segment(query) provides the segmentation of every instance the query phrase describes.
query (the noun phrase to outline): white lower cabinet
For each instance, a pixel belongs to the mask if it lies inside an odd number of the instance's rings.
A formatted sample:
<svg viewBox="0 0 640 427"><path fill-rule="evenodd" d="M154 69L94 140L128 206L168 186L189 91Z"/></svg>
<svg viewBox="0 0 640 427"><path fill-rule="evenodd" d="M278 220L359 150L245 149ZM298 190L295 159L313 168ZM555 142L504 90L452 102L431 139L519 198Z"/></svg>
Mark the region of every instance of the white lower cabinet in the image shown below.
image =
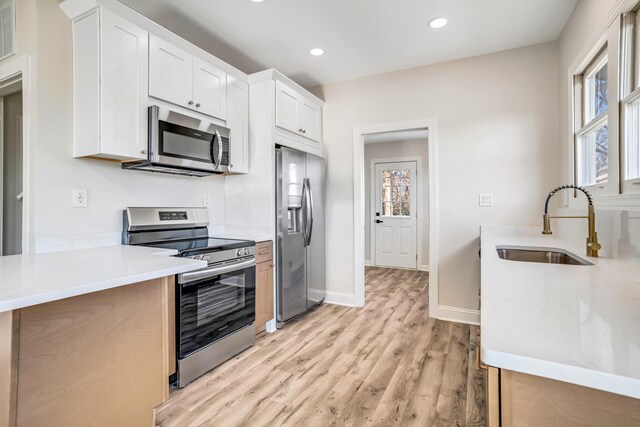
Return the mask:
<svg viewBox="0 0 640 427"><path fill-rule="evenodd" d="M231 173L249 173L249 125L248 121L249 117L248 111L249 107L249 87L247 83L243 82L236 78L228 75L227 82L227 127L231 129L230 164Z"/></svg>
<svg viewBox="0 0 640 427"><path fill-rule="evenodd" d="M116 159L146 159L147 137L148 57L148 33L140 28L115 14L101 7L97 7L73 23L74 63L74 157L91 156Z"/></svg>

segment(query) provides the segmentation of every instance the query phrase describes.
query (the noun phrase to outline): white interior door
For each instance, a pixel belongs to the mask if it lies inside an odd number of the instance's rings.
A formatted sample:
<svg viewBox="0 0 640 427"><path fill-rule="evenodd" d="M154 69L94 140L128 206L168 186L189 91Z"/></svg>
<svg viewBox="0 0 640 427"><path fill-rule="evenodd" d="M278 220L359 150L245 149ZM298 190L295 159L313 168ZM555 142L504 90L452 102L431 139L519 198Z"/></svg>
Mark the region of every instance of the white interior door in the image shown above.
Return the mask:
<svg viewBox="0 0 640 427"><path fill-rule="evenodd" d="M417 193L416 176L417 166L415 161L392 163L375 163L375 184L375 207L373 217L375 232L375 265L380 266L417 269Z"/></svg>

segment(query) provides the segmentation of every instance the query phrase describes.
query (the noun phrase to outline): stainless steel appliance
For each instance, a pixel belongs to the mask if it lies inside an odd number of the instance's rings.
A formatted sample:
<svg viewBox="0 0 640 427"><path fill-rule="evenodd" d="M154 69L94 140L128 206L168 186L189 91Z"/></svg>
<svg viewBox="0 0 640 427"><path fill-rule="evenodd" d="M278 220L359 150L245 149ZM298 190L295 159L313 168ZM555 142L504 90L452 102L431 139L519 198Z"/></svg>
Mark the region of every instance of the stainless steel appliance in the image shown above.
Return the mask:
<svg viewBox="0 0 640 427"><path fill-rule="evenodd" d="M324 192L325 170L325 162L323 158L286 147L277 147L276 152L276 226L277 234L276 257L276 289L277 323L279 325L311 309L324 301L326 293L325 252L325 197Z"/></svg>
<svg viewBox="0 0 640 427"><path fill-rule="evenodd" d="M197 176L204 176L216 173L230 172L230 129L154 105L149 107L148 118L148 128L149 136L148 140L147 159L122 163L122 168L174 174Z"/></svg>
<svg viewBox="0 0 640 427"><path fill-rule="evenodd" d="M123 214L123 244L140 245L177 250L177 256L205 260L208 264L207 268L176 275L176 330L177 386L182 387L196 378L249 347L255 343L255 241L212 238L208 237L208 214L206 208L127 208Z"/></svg>

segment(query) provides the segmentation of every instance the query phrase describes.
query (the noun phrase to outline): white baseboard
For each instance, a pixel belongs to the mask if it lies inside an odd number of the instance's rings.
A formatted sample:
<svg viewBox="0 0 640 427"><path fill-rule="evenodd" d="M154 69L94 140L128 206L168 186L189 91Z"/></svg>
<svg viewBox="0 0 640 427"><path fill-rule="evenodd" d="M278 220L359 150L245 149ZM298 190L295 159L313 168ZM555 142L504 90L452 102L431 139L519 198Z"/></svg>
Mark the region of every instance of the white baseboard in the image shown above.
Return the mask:
<svg viewBox="0 0 640 427"><path fill-rule="evenodd" d="M476 325L480 325L480 311L476 310L464 309L455 307L445 306L439 305L438 309L437 318L443 320L461 323Z"/></svg>
<svg viewBox="0 0 640 427"><path fill-rule="evenodd" d="M420 271L424 271L428 272L429 270L429 265L421 265L419 268Z"/></svg>
<svg viewBox="0 0 640 427"><path fill-rule="evenodd" d="M331 304L353 307L357 306L356 302L356 298L355 294L345 293L339 292L327 291L326 293L325 302Z"/></svg>
<svg viewBox="0 0 640 427"><path fill-rule="evenodd" d="M372 264L370 260L365 260L364 263L365 268L367 266L372 266Z"/></svg>

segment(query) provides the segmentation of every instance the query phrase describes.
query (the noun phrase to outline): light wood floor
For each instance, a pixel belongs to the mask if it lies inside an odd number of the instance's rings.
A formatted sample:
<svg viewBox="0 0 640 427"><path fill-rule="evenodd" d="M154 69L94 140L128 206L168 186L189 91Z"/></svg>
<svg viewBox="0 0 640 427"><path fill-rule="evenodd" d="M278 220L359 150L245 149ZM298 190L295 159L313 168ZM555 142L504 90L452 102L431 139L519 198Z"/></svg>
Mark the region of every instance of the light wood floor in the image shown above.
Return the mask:
<svg viewBox="0 0 640 427"><path fill-rule="evenodd" d="M211 426L262 425L313 426L411 425L422 426L484 426L483 375L475 369L476 329L467 325L436 320L428 317L428 273L393 269L366 268L366 306L360 309L325 304L299 320L292 322L276 333L263 335L253 347L182 389L175 392L158 410L156 419L159 426Z"/></svg>

